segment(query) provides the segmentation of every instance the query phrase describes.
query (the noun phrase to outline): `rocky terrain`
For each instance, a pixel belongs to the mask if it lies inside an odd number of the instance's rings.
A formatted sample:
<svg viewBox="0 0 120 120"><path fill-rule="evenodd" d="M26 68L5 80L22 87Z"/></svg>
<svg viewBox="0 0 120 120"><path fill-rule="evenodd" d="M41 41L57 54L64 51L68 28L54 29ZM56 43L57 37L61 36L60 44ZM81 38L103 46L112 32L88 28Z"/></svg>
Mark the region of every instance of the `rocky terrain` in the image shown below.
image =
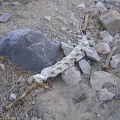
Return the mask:
<svg viewBox="0 0 120 120"><path fill-rule="evenodd" d="M120 0L0 0L0 120L120 120L120 49ZM71 66L64 68L66 69L62 72L62 67L66 64L63 60L62 66L58 69L55 69L54 73L61 73L52 78L48 77L47 81L44 81L45 86L39 87L35 90L33 90L21 100L16 102L17 104L13 105L9 110L5 110L7 104L11 103L17 99L25 90L29 89L30 85L35 82L34 79L36 74L40 75L40 71L43 69L43 76L46 74L43 68L50 66L70 55L71 51L75 51L77 45L78 45L85 34L87 43L87 49L82 48L83 54L75 56L71 58L76 63L66 63Z"/></svg>

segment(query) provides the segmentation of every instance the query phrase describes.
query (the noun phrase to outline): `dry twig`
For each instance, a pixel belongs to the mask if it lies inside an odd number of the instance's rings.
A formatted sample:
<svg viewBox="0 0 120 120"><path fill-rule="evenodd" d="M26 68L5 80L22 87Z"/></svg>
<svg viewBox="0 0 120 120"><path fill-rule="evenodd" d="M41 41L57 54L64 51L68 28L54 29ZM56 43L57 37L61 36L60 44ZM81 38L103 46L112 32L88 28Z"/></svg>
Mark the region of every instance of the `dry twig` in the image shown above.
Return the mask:
<svg viewBox="0 0 120 120"><path fill-rule="evenodd" d="M104 65L102 66L103 68L103 70L106 70L104 71L109 72L109 63L113 55L117 49L118 47L118 45L116 45L116 47L115 45L109 54L106 60Z"/></svg>

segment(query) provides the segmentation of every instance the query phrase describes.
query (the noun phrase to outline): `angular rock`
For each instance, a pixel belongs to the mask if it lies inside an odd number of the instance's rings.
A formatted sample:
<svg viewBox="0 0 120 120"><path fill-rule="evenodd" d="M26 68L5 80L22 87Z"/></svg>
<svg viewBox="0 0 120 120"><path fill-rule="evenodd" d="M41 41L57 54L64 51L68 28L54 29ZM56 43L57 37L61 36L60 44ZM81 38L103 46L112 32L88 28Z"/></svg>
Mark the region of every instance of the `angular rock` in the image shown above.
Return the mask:
<svg viewBox="0 0 120 120"><path fill-rule="evenodd" d="M116 58L120 59L120 54L115 54L117 55L112 56L112 59L118 59Z"/></svg>
<svg viewBox="0 0 120 120"><path fill-rule="evenodd" d="M94 39L92 39L87 42L89 42L89 46L92 47L96 44L95 43Z"/></svg>
<svg viewBox="0 0 120 120"><path fill-rule="evenodd" d="M110 51L110 45L109 47L108 43L103 43L102 42L98 43L98 44L94 46L94 48L98 53L103 54L108 54Z"/></svg>
<svg viewBox="0 0 120 120"><path fill-rule="evenodd" d="M20 6L20 3L16 1L14 1L13 0L12 5L16 7Z"/></svg>
<svg viewBox="0 0 120 120"><path fill-rule="evenodd" d="M120 63L120 59L117 58L112 60L111 59L110 64L111 68L117 68L119 63Z"/></svg>
<svg viewBox="0 0 120 120"><path fill-rule="evenodd" d="M91 75L90 82L93 89L97 91L103 88L105 85L106 84L108 83L114 85L116 81L117 83L118 79L118 78L111 74L107 72L101 71L96 71L98 72L93 72Z"/></svg>
<svg viewBox="0 0 120 120"><path fill-rule="evenodd" d="M11 101L15 100L16 99L16 95L14 94L10 94L9 99Z"/></svg>
<svg viewBox="0 0 120 120"><path fill-rule="evenodd" d="M96 4L96 8L101 12L104 12L108 9L102 4L104 3L99 2Z"/></svg>
<svg viewBox="0 0 120 120"><path fill-rule="evenodd" d="M45 19L49 21L51 20L51 16L45 16Z"/></svg>
<svg viewBox="0 0 120 120"><path fill-rule="evenodd" d="M1 63L0 64L0 69L5 70L5 65Z"/></svg>
<svg viewBox="0 0 120 120"><path fill-rule="evenodd" d="M78 9L84 9L85 7L85 3L80 3L82 4L79 4L75 7Z"/></svg>
<svg viewBox="0 0 120 120"><path fill-rule="evenodd" d="M99 17L104 26L107 30L108 31L112 34L115 34L116 32L120 32L120 13L115 10L110 10L105 12Z"/></svg>
<svg viewBox="0 0 120 120"><path fill-rule="evenodd" d="M81 80L81 75L80 71L78 71L76 67L70 67L64 71L61 75L62 76L62 80L69 85L73 86L78 85Z"/></svg>
<svg viewBox="0 0 120 120"><path fill-rule="evenodd" d="M83 59L79 61L79 64L80 68L85 75L90 75L91 69L91 67L88 62L84 59Z"/></svg>
<svg viewBox="0 0 120 120"><path fill-rule="evenodd" d="M99 100L104 101L110 100L114 98L113 97L116 95L111 92L109 92L105 87L104 89L100 89L98 92L98 96Z"/></svg>
<svg viewBox="0 0 120 120"><path fill-rule="evenodd" d="M63 31L66 31L67 29L67 27L65 25L61 27L62 32Z"/></svg>
<svg viewBox="0 0 120 120"><path fill-rule="evenodd" d="M88 58L89 58L96 61L100 61L100 57L99 56L95 50L94 48L90 47L89 50L87 50L85 51Z"/></svg>
<svg viewBox="0 0 120 120"><path fill-rule="evenodd" d="M31 85L33 83L34 79L33 80L33 75L29 76L31 77L28 77L27 81L25 81L29 84L27 85Z"/></svg>
<svg viewBox="0 0 120 120"><path fill-rule="evenodd" d="M117 68L119 63L120 63L120 54L116 55L113 56L111 62L110 60L110 64L111 68Z"/></svg>
<svg viewBox="0 0 120 120"><path fill-rule="evenodd" d="M101 41L107 43L112 43L113 41L113 36L109 35L105 36Z"/></svg>
<svg viewBox="0 0 120 120"><path fill-rule="evenodd" d="M107 31L105 30L100 32L100 36L101 38L105 38L107 36L111 34Z"/></svg>
<svg viewBox="0 0 120 120"><path fill-rule="evenodd" d="M59 44L56 43L51 41L40 32L34 31L36 30L28 29L18 29L16 30L11 32L0 40L0 55L5 56L12 62L12 64L16 66L17 67L21 68L25 70L34 71L40 71L44 68L50 66L54 64L58 56L59 50Z"/></svg>
<svg viewBox="0 0 120 120"><path fill-rule="evenodd" d="M74 48L74 47L67 44L68 43L61 42L61 44L63 51L66 57Z"/></svg>
<svg viewBox="0 0 120 120"><path fill-rule="evenodd" d="M6 23L4 22L6 22L10 19L11 15L12 14L7 13L4 13L4 14L0 16L0 22Z"/></svg>
<svg viewBox="0 0 120 120"><path fill-rule="evenodd" d="M82 93L82 94L74 96L72 99L74 104L78 103L86 99L87 99L87 97L86 93Z"/></svg>
<svg viewBox="0 0 120 120"><path fill-rule="evenodd" d="M119 33L117 33L114 35L114 39L119 39L120 37Z"/></svg>

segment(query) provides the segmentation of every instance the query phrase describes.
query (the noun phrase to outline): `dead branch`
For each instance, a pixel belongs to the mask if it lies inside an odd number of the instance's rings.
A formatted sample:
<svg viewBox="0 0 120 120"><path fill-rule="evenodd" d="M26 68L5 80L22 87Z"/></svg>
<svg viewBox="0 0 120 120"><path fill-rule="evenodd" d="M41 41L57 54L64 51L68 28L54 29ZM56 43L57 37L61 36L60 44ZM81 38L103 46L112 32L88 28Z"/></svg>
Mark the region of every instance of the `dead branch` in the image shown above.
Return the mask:
<svg viewBox="0 0 120 120"><path fill-rule="evenodd" d="M50 89L49 86L44 83L36 84L38 83L33 83L26 91L15 100L4 107L5 110L9 110L20 101L25 97L26 97L27 94L36 89L39 87L42 87L46 89Z"/></svg>
<svg viewBox="0 0 120 120"><path fill-rule="evenodd" d="M111 59L113 55L117 49L118 47L118 45L114 46L113 48L109 54L106 60L104 65L102 66L103 68L103 70L106 70L104 71L109 72L109 64Z"/></svg>

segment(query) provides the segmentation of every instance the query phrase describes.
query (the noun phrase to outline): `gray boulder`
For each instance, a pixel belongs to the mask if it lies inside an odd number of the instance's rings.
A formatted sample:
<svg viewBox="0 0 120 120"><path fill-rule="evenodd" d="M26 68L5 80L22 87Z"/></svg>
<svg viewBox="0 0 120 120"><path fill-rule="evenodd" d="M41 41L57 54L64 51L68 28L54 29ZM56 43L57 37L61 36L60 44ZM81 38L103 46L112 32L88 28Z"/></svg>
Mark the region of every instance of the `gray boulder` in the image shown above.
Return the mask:
<svg viewBox="0 0 120 120"><path fill-rule="evenodd" d="M16 66L25 70L33 71L38 72L36 71L40 71L44 68L50 66L54 64L58 56L59 52L59 47L60 45L56 43L51 41L40 32L30 29L18 29L16 30L11 32L0 40L0 55L5 56L12 62L12 64Z"/></svg>

